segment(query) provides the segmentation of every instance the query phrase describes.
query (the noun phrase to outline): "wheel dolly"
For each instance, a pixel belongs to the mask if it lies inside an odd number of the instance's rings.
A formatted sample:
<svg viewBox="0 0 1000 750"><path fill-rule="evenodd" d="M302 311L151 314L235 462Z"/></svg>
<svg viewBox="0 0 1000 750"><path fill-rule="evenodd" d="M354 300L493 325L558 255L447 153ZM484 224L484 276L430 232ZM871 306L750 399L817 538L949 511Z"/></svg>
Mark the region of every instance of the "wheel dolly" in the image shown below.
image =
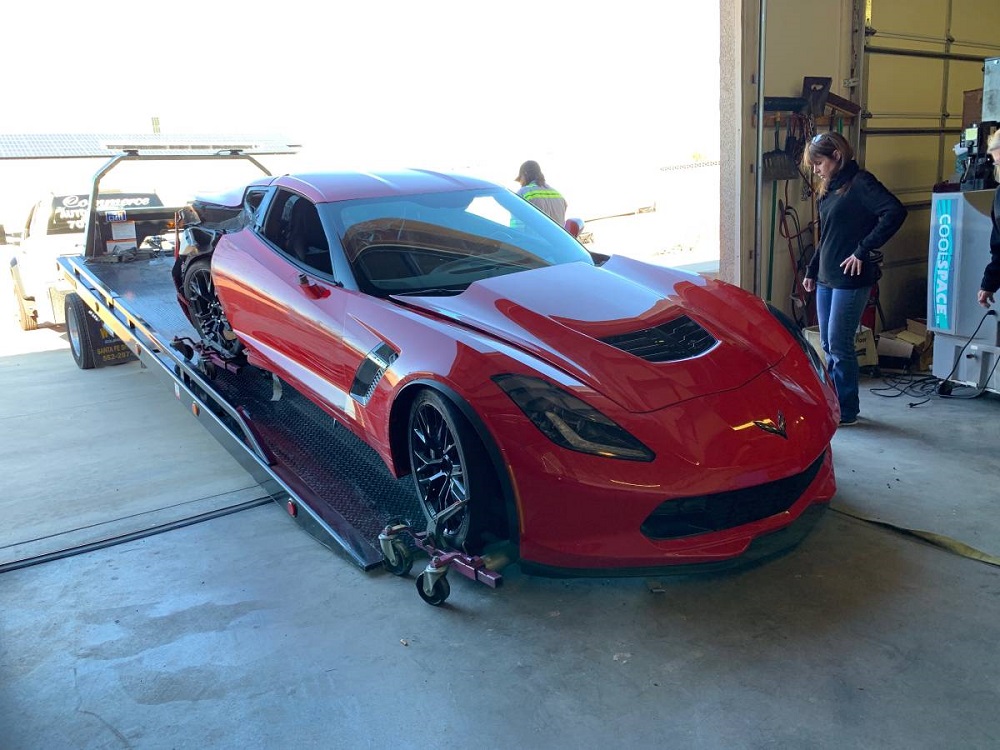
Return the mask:
<svg viewBox="0 0 1000 750"><path fill-rule="evenodd" d="M195 362L198 369L211 380L215 379L218 370L225 370L238 375L241 368L239 364L224 358L217 352L199 341L195 341L185 336L175 336L170 343L170 347L177 351L189 362Z"/></svg>
<svg viewBox="0 0 1000 750"><path fill-rule="evenodd" d="M379 535L379 543L384 556L383 568L400 578L408 575L414 563L413 551L399 535L404 534L409 537L417 548L428 554L430 559L426 567L416 578L416 589L422 600L433 606L441 606L450 595L450 585L446 576L450 568L468 578L483 583L492 588L499 588L504 580L497 569L510 561L505 554L469 555L459 551L443 549L443 545L435 541L435 534L430 531L416 531L408 524L390 522Z"/></svg>

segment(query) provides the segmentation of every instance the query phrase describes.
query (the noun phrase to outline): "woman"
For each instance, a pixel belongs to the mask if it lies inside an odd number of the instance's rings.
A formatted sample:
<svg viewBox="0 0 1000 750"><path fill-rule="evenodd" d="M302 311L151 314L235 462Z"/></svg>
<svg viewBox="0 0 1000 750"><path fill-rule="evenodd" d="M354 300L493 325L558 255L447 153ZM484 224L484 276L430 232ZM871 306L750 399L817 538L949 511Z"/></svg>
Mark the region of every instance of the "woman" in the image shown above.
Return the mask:
<svg viewBox="0 0 1000 750"><path fill-rule="evenodd" d="M989 308L994 302L994 295L1000 287L1000 186L994 196L991 218L993 226L990 239L991 261L987 264L978 294L978 303L984 307ZM994 162L995 176L1000 183L1000 129L991 135L988 142L987 149Z"/></svg>
<svg viewBox="0 0 1000 750"><path fill-rule="evenodd" d="M906 208L872 174L859 168L852 147L840 133L830 132L814 136L803 152L803 166L820 178L818 207L820 220L820 242L807 270L803 285L807 292L816 291L816 305L822 346L827 355L827 364L838 395L841 413L840 427L857 424L859 409L859 367L854 344L856 332L873 286L879 278L881 254L876 252L898 231L906 216Z"/></svg>

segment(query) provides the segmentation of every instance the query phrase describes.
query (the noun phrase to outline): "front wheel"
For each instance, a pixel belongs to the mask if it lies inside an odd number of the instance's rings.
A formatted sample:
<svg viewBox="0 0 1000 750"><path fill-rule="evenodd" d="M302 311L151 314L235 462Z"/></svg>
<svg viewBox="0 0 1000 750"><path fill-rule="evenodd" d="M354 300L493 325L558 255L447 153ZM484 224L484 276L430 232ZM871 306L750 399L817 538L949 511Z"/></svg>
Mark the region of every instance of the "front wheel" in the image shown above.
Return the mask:
<svg viewBox="0 0 1000 750"><path fill-rule="evenodd" d="M94 343L91 334L88 309L82 298L78 294L70 293L65 297L64 308L67 331L72 357L80 369L93 369L95 365Z"/></svg>
<svg viewBox="0 0 1000 750"><path fill-rule="evenodd" d="M184 272L182 288L184 296L188 303L191 317L203 341L212 348L229 358L235 357L242 353L243 345L236 337L226 318L216 293L211 271L211 260L208 256L192 259Z"/></svg>
<svg viewBox="0 0 1000 750"><path fill-rule="evenodd" d="M430 528L440 544L474 554L480 552L491 499L496 487L491 463L479 439L466 419L451 402L434 391L424 390L415 399L410 408L408 439L410 463L419 500Z"/></svg>

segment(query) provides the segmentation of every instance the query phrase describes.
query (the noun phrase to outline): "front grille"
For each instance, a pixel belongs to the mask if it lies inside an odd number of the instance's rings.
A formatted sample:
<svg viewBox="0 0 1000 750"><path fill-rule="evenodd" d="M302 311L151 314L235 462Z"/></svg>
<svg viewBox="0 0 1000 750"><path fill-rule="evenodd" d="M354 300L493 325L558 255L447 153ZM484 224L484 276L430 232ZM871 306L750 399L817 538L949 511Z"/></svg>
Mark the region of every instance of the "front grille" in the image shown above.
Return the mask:
<svg viewBox="0 0 1000 750"><path fill-rule="evenodd" d="M826 454L825 450L805 471L787 478L752 487L709 495L682 498L666 501L650 514L641 526L642 533L650 539L659 540L679 538L733 528L786 511L798 500L819 472Z"/></svg>
<svg viewBox="0 0 1000 750"><path fill-rule="evenodd" d="M712 348L716 341L704 328L687 316L683 316L662 325L629 333L606 337L600 340L623 351L652 362L666 362L695 357Z"/></svg>

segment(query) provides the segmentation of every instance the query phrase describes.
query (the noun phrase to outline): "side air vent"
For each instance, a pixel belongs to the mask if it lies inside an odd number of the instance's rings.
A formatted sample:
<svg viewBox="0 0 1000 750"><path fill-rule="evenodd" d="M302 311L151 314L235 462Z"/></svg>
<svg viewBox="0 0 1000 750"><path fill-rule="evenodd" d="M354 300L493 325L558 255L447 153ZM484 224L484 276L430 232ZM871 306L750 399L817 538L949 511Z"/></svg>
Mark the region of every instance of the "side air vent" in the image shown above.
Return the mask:
<svg viewBox="0 0 1000 750"><path fill-rule="evenodd" d="M709 350L716 344L716 340L703 328L687 316L683 316L662 325L629 333L612 336L600 339L605 343L624 351L651 362L670 362L695 357Z"/></svg>
<svg viewBox="0 0 1000 750"><path fill-rule="evenodd" d="M361 404L366 405L385 372L398 357L398 353L387 344L383 342L370 351L357 370L351 389L351 396Z"/></svg>

